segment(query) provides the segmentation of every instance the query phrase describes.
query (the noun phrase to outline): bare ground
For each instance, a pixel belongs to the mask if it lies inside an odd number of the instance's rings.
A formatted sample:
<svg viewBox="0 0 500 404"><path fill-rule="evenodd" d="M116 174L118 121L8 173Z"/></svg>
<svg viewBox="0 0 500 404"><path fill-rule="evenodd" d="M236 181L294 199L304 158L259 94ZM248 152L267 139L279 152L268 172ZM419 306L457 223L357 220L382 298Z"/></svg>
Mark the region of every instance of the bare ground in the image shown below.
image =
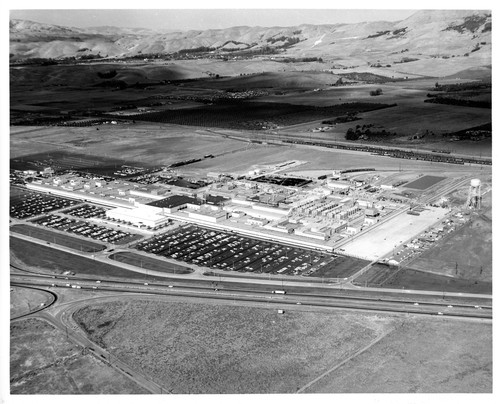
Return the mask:
<svg viewBox="0 0 500 404"><path fill-rule="evenodd" d="M401 323L399 327L378 343L317 383L305 392L328 393L492 393L492 329L490 324L455 322L410 318Z"/></svg>
<svg viewBox="0 0 500 404"><path fill-rule="evenodd" d="M155 302L142 300L128 303L117 302L86 307L75 313L75 318L85 327L91 338L131 365L135 366L163 384L165 389L178 393L293 393L306 382L315 378L327 368L369 344L392 321L386 318L370 317L354 318L350 315L293 311L280 315L276 310L222 305L207 305L184 303Z"/></svg>
<svg viewBox="0 0 500 404"><path fill-rule="evenodd" d="M142 370L173 393L292 393L304 389L304 393L394 392L490 392L492 387L492 344L491 325L487 324L385 316L291 310L279 316L275 310L242 306L149 301L139 299L128 303L118 302L87 306L75 313L74 317L86 330L92 339L128 363Z"/></svg>
<svg viewBox="0 0 500 404"><path fill-rule="evenodd" d="M67 340L65 334L44 321L37 319L28 319L12 323L10 329L10 382L11 394L143 394L148 393L130 380L96 358L92 355L81 350Z"/></svg>

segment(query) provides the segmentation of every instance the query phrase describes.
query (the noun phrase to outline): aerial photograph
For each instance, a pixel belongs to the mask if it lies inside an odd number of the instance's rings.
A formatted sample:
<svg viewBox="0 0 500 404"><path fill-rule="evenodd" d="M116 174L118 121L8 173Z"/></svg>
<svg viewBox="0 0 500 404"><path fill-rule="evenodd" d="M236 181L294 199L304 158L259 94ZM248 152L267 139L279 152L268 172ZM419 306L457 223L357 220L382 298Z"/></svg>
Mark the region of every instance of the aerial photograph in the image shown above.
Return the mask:
<svg viewBox="0 0 500 404"><path fill-rule="evenodd" d="M463 8L449 9L388 9L257 9L138 9L59 9L9 9L6 139L5 246L7 271L1 293L11 307L6 312L1 401L42 402L60 395L98 395L102 399L170 394L174 398L243 395L305 395L331 400L362 395L370 402L382 399L380 393L414 400L438 393L465 394L465 402L493 400L492 9Z"/></svg>

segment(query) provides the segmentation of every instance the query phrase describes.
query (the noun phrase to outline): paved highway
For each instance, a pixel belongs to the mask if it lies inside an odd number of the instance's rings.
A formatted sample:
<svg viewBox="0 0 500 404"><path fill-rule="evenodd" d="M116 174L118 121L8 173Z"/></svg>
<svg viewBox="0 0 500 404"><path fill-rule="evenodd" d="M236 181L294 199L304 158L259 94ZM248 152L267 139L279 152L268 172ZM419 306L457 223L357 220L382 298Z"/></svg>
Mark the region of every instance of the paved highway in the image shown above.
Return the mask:
<svg viewBox="0 0 500 404"><path fill-rule="evenodd" d="M487 301L480 305L457 302L435 302L423 300L403 300L392 297L378 297L323 294L311 291L307 292L290 291L285 294L273 293L268 290L259 289L258 285L253 285L256 289L250 289L251 285L247 285L242 288L231 288L231 284L215 286L211 284L192 286L188 284L177 285L171 284L141 283L130 281L100 281L100 283L83 278L60 279L27 275L11 275L11 284L17 286L28 286L62 288L71 288L77 291L105 291L123 293L140 293L152 295L181 296L185 297L263 303L267 305L273 305L278 309L282 305L302 305L306 307L310 307L372 311L388 313L396 313L453 317L492 319L492 305Z"/></svg>

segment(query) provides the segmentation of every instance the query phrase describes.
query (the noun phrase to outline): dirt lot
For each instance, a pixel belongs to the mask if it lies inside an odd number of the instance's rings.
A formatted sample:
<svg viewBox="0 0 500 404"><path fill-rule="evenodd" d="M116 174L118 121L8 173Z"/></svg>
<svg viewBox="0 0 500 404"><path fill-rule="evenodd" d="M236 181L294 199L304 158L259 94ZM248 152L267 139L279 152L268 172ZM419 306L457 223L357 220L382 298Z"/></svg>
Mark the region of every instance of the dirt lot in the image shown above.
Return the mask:
<svg viewBox="0 0 500 404"><path fill-rule="evenodd" d="M81 309L75 314L75 318L84 325L93 340L104 346L119 357L162 383L163 387L175 393L292 393L330 367L368 344L389 326L392 320L373 316L357 316L341 314L289 311L280 316L276 310L241 306L215 305L137 300L126 303L119 302L95 305Z"/></svg>
<svg viewBox="0 0 500 404"><path fill-rule="evenodd" d="M44 291L20 287L11 287L10 298L10 317L13 318L26 314L40 307L41 304L48 305L52 300L52 296Z"/></svg>
<svg viewBox="0 0 500 404"><path fill-rule="evenodd" d="M44 321L36 319L28 319L10 324L10 382L11 394L146 394L147 392L130 380L90 354L85 353L67 340L65 334Z"/></svg>
<svg viewBox="0 0 500 404"><path fill-rule="evenodd" d="M370 349L352 360L304 392L329 393L492 393L492 329L491 324L469 323L410 318L400 324L399 327Z"/></svg>

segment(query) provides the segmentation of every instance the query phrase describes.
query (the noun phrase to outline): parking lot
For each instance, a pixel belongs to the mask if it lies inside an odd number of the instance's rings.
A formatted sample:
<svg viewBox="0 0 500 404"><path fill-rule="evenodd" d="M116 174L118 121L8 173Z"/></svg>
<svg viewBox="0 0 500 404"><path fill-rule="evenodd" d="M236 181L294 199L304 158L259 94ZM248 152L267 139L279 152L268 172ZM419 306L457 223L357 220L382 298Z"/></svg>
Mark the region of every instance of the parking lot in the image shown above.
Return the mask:
<svg viewBox="0 0 500 404"><path fill-rule="evenodd" d="M72 233L94 239L95 240L116 244L123 244L137 240L142 236L136 234L97 225L56 215L48 215L33 221L33 223L62 231Z"/></svg>
<svg viewBox="0 0 500 404"><path fill-rule="evenodd" d="M335 257L318 252L249 238L228 232L223 232L192 225L188 225L138 243L135 247L140 250L194 264L219 269L242 272L290 275L301 275L308 276L323 266L333 261Z"/></svg>
<svg viewBox="0 0 500 404"><path fill-rule="evenodd" d="M22 191L11 195L10 202L10 216L19 219L23 219L35 216L59 209L71 206L77 204L78 201L27 191Z"/></svg>
<svg viewBox="0 0 500 404"><path fill-rule="evenodd" d="M63 211L65 214L76 217L81 218L93 218L97 217L104 218L106 210L105 208L92 205L85 204L78 206Z"/></svg>

